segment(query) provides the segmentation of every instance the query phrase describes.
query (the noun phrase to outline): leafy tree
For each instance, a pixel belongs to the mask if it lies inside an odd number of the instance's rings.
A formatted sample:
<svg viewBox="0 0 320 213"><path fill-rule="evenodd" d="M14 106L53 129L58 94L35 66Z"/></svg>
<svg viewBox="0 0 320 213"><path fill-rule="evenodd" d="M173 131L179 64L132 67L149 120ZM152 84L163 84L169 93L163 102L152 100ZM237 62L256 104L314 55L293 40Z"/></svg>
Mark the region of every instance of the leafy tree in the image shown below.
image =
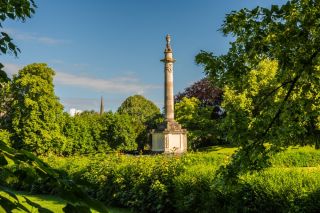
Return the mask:
<svg viewBox="0 0 320 213"><path fill-rule="evenodd" d="M218 105L221 103L222 99L222 92L219 88L215 87L211 81L207 78L203 78L185 89L184 90L183 92L179 92L175 97L175 103L181 102L184 97L190 98L194 97L198 99L200 102L202 107L203 106L211 106Z"/></svg>
<svg viewBox="0 0 320 213"><path fill-rule="evenodd" d="M236 130L242 136L238 141L241 147L234 157L232 163L228 166L227 175L233 176L241 170L247 170L263 168L266 164L266 160L270 151L278 151L281 146L301 143L301 138L307 143L311 144L319 141L319 90L320 30L320 2L313 0L292 0L281 6L274 5L270 8L257 7L251 10L245 9L234 11L227 15L221 30L226 35L231 35L235 37L227 54L219 56L203 51L196 56L196 62L204 66L205 71L214 82L221 86L226 85L231 89L227 92L240 91L234 95L239 99L242 94L244 102L237 101L246 105L247 113L252 112L252 118L238 114L233 123L240 122L248 123L247 119L254 121L250 125L250 131L243 133L243 127ZM248 76L254 82L259 85L258 81L253 79L263 76L263 71L269 68L259 63L265 60L277 61L277 71L270 81L256 95L248 94L256 89L248 86ZM270 147L265 146L266 141L270 143ZM254 74L253 69L262 75ZM237 124L234 128L241 127ZM255 97L252 101L250 96Z"/></svg>
<svg viewBox="0 0 320 213"><path fill-rule="evenodd" d="M127 114L132 118L130 118L135 131L137 136L136 142L142 150L148 142L148 131L151 129L156 127L156 123L160 116L160 110L154 103L140 95L135 95L127 98L121 105L118 109L118 114Z"/></svg>
<svg viewBox="0 0 320 213"><path fill-rule="evenodd" d="M217 125L218 123L211 119L211 115L213 108L212 106L203 107L201 101L194 97L190 98L184 97L181 101L175 104L175 120L182 125L182 127L188 129L188 148L193 149L209 146L214 144L218 144L223 143L221 138L220 138L222 134L219 134L219 130Z"/></svg>
<svg viewBox="0 0 320 213"><path fill-rule="evenodd" d="M219 132L220 130L219 125L223 110L220 106L222 99L222 90L214 86L213 82L211 82L208 78L204 78L183 90L183 92L178 93L175 97L175 113L176 119L182 126L188 130L188 145L190 149L195 149L211 145L216 144L226 143L223 138L224 134Z"/></svg>
<svg viewBox="0 0 320 213"><path fill-rule="evenodd" d="M9 114L11 129L13 136L14 146L17 148L23 148L41 154L51 151L58 153L64 138L61 133L60 127L59 125L62 119L63 107L54 93L53 79L54 71L45 64L32 64L25 67L13 78L12 87L13 102Z"/></svg>
<svg viewBox="0 0 320 213"><path fill-rule="evenodd" d="M110 149L107 142L105 138L102 137L102 133L107 127L108 122L106 122L106 116L101 116L95 112L84 112L80 114L73 117L66 113L64 115L64 121L62 125L63 133L67 139L65 143L62 148L62 152L66 155L67 154L75 154L94 153L99 151L103 152Z"/></svg>
<svg viewBox="0 0 320 213"><path fill-rule="evenodd" d="M103 122L102 124L104 127L101 133L101 138L105 139L110 147L115 150L136 150L137 148L137 144L135 140L137 134L132 123L132 117L127 114L114 113L108 112L110 113L104 113L103 116Z"/></svg>
<svg viewBox="0 0 320 213"><path fill-rule="evenodd" d="M66 122L63 126L63 131L64 137L65 135L67 139L65 143L62 147L62 152L65 154L81 154L88 153L92 152L94 145L93 137L90 133L91 128L92 128L86 120L82 117L78 115L73 116L75 117L68 116L70 115L65 115Z"/></svg>

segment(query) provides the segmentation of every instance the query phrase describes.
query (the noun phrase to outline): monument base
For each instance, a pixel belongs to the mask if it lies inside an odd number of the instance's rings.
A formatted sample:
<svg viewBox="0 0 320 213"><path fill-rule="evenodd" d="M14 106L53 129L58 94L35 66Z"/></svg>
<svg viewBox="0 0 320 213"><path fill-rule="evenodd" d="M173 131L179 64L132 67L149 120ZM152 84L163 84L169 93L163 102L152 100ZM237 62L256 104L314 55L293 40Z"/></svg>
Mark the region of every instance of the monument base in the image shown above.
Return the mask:
<svg viewBox="0 0 320 213"><path fill-rule="evenodd" d="M158 129L152 130L151 134L152 134L152 152L171 153L183 153L187 151L187 133L186 129L182 129L180 124L174 121L167 121L158 127Z"/></svg>

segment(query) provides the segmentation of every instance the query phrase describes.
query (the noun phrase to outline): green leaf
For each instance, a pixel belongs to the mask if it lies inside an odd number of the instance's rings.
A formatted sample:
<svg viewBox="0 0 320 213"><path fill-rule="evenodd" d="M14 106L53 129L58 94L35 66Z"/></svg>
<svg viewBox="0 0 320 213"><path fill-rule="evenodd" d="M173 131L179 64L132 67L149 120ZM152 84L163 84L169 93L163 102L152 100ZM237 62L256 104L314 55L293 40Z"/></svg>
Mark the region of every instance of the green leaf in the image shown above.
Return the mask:
<svg viewBox="0 0 320 213"><path fill-rule="evenodd" d="M12 19L15 19L15 14L13 13L7 13L7 16Z"/></svg>
<svg viewBox="0 0 320 213"><path fill-rule="evenodd" d="M0 166L3 166L8 165L8 162L5 158L1 152L0 155Z"/></svg>
<svg viewBox="0 0 320 213"><path fill-rule="evenodd" d="M15 50L16 48L15 44L14 44L11 42L9 42L8 45L11 50Z"/></svg>
<svg viewBox="0 0 320 213"><path fill-rule="evenodd" d="M6 54L7 50L7 48L2 46L1 45L0 49L2 53Z"/></svg>
<svg viewBox="0 0 320 213"><path fill-rule="evenodd" d="M10 37L9 36L7 33L3 32L1 32L2 36L6 37Z"/></svg>

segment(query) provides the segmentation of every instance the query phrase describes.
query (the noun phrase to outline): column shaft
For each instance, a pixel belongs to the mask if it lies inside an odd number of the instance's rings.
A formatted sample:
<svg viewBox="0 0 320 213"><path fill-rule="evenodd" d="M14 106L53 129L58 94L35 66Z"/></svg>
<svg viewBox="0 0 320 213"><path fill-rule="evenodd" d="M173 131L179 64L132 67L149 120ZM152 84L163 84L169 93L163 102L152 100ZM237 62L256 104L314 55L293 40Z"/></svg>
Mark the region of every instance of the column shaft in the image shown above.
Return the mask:
<svg viewBox="0 0 320 213"><path fill-rule="evenodd" d="M165 62L165 112L166 120L169 121L173 121L174 119L174 104L173 85L173 63L171 62Z"/></svg>

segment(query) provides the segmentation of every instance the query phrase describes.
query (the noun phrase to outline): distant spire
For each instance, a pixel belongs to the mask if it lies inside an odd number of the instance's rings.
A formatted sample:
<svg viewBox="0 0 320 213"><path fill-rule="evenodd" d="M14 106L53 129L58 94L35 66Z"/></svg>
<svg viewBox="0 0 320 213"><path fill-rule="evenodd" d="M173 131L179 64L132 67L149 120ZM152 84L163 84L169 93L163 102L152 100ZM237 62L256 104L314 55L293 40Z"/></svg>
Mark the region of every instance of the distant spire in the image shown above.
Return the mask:
<svg viewBox="0 0 320 213"><path fill-rule="evenodd" d="M102 96L101 95L100 109L100 114L101 116L104 112L104 101Z"/></svg>

